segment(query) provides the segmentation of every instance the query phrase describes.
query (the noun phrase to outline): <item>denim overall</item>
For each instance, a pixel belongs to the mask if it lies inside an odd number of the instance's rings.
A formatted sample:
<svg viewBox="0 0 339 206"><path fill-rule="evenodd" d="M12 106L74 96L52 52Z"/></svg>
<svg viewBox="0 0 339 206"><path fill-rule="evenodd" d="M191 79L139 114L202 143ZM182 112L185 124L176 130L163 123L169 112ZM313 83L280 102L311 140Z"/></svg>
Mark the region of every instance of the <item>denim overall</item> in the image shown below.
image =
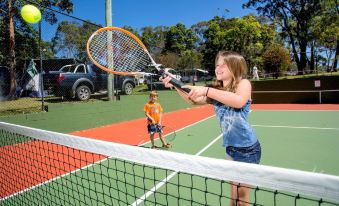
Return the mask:
<svg viewBox="0 0 339 206"><path fill-rule="evenodd" d="M227 155L231 156L233 160L238 161L258 164L260 162L261 152L261 148L257 138L254 130L248 121L248 115L250 110L251 100L248 100L245 105L241 108L233 108L223 104L219 102L214 102L214 107L216 115L220 123L220 125L223 135L223 146L226 147L226 151Z"/></svg>

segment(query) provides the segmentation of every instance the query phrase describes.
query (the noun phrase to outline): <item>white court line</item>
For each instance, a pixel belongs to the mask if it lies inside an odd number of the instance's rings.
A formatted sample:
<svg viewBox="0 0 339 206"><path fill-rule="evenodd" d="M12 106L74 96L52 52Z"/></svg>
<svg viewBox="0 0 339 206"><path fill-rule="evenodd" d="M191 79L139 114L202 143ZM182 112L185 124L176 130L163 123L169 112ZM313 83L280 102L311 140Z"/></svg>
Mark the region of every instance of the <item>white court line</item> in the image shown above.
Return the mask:
<svg viewBox="0 0 339 206"><path fill-rule="evenodd" d="M307 129L324 130L339 130L339 128L329 128L313 127L305 127L292 126L276 125L256 125L254 124L251 126L256 127L260 127L277 128L285 128L302 129ZM264 110L267 111L299 111L297 110ZM304 111L321 111L319 110L301 110ZM331 111L329 110L322 110L325 111ZM250 110L251 113L254 110ZM335 110L333 111L337 111L339 110ZM262 110L261 110L259 111L264 111Z"/></svg>
<svg viewBox="0 0 339 206"><path fill-rule="evenodd" d="M179 172L173 172L160 182L152 188L146 193L137 199L136 201L129 205L133 206L136 206L140 204L156 191L159 189L164 185L178 173ZM195 156L198 156L208 149L211 146L222 137L222 134L220 134L220 135L202 149L197 153L196 152ZM177 131L179 131L190 126L194 125L198 123L206 120L216 115L213 115L213 116L206 118L200 121L185 127Z"/></svg>
<svg viewBox="0 0 339 206"><path fill-rule="evenodd" d="M322 130L339 130L339 128L329 128L315 127L311 127L299 126L301 127L297 126L292 126L276 125L251 125L254 127L261 127L276 128L284 128L299 129L307 129Z"/></svg>

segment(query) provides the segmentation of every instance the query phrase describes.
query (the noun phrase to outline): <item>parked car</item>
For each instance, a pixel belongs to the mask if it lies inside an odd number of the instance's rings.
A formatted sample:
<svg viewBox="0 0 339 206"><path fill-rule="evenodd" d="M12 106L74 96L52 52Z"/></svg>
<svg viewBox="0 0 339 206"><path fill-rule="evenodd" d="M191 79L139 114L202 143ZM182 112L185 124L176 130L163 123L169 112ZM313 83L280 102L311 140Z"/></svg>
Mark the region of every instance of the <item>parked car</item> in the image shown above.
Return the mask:
<svg viewBox="0 0 339 206"><path fill-rule="evenodd" d="M91 63L89 64L76 64L63 66L59 71L49 71L44 74L44 88L50 90L57 96L61 96L65 97L76 98L80 100L88 100L92 94L96 92L101 91L107 90L107 78L108 74L104 71L95 66L95 65ZM134 77L126 76L114 75L114 88L123 93L128 95L132 94L134 88L136 84Z"/></svg>

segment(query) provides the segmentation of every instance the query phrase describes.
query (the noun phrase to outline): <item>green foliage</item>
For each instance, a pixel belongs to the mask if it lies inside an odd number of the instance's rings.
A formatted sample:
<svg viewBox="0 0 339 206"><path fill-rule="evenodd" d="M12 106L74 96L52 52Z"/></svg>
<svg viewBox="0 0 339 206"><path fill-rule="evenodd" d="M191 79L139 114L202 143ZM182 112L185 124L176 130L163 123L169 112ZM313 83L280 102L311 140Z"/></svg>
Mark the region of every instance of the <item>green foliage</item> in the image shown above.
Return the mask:
<svg viewBox="0 0 339 206"><path fill-rule="evenodd" d="M142 41L151 53L157 56L162 52L165 46L165 36L169 28L161 26L156 26L158 27L145 27L141 29L142 31L141 39Z"/></svg>
<svg viewBox="0 0 339 206"><path fill-rule="evenodd" d="M16 58L17 60L31 58L39 58L38 37L38 32L33 29L31 25L23 24L15 30L15 44ZM0 43L1 47L0 54L0 65L9 65L10 54L9 49L10 51L9 38L9 28L7 22L9 20L0 16Z"/></svg>
<svg viewBox="0 0 339 206"><path fill-rule="evenodd" d="M259 58L262 54L265 47L270 44L275 39L276 33L274 30L274 26L270 25L262 24L255 16L250 15L242 18L229 19L225 19L217 17L210 21L209 20L208 28L204 31L204 36L206 40L204 44L203 55L204 56L203 63L205 67L211 70L214 66L214 58L217 52L221 50L230 50L235 51L244 55L249 64L261 64L261 58Z"/></svg>
<svg viewBox="0 0 339 206"><path fill-rule="evenodd" d="M306 54L308 46L312 37L311 28L312 19L320 15L322 11L321 6L322 1L318 0L293 0L283 1L261 0L247 0L249 1L242 6L248 8L255 8L259 14L264 16L268 18L273 22L277 22L279 29L281 37L288 42L291 46L294 53L294 60L297 62L298 70L302 71L306 68L307 58Z"/></svg>
<svg viewBox="0 0 339 206"><path fill-rule="evenodd" d="M276 44L273 44L264 52L263 57L264 70L268 73L272 73L276 74L273 76L278 77L279 73L286 71L290 68L291 64L290 55L289 51L280 45Z"/></svg>
<svg viewBox="0 0 339 206"><path fill-rule="evenodd" d="M89 37L94 31L98 29L98 27L89 23L85 22L81 24L77 22L62 21L59 25L57 29L56 35L52 38L52 45L54 53L61 57L71 58L75 57L82 60L86 57L86 42Z"/></svg>
<svg viewBox="0 0 339 206"><path fill-rule="evenodd" d="M184 25L180 23L176 25L169 28L169 30L166 34L166 40L165 45L164 52L173 52L179 55L181 55L184 51L188 50L192 50L195 49L195 43L198 39L198 38L195 34L192 29L186 29L185 25Z"/></svg>
<svg viewBox="0 0 339 206"><path fill-rule="evenodd" d="M334 1L324 1L322 4L323 11L322 14L313 18L312 27L312 32L319 45L332 50L336 47L339 35L339 29L338 25L339 19L338 12Z"/></svg>
<svg viewBox="0 0 339 206"><path fill-rule="evenodd" d="M200 61L201 63L202 56L200 53L193 50L187 50L182 53L182 54L178 64L178 68L183 69L201 68Z"/></svg>

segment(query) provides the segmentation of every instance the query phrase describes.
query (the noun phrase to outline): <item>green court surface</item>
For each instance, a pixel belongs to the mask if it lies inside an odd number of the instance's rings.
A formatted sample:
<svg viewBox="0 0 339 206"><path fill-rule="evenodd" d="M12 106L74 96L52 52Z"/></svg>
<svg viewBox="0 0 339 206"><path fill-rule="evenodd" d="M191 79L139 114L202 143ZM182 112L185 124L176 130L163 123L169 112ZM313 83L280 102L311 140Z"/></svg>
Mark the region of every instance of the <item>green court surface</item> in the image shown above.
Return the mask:
<svg viewBox="0 0 339 206"><path fill-rule="evenodd" d="M0 202L1 206L11 202L17 203L30 201L32 205L75 205L79 203L91 205L131 205L152 205L149 201L162 205L229 205L229 184L211 180L207 181L201 177L192 177L185 174L174 174L170 171L159 169L155 171L133 163L109 159L50 181ZM282 111L255 110L250 113L250 121L256 131L262 147L261 165L273 166L339 176L339 111ZM57 131L68 132L107 123L112 120L111 115L116 113L116 122L143 116L142 107L121 113L123 102L117 102L113 108L107 102L103 102L100 108L96 113L92 108L86 115L80 110L89 107L81 104L72 106L59 106L59 110L64 112L58 116L48 116L52 113L37 114L27 117L26 122L21 118L12 118L10 122ZM200 122L191 125L176 132L176 138L170 151L174 152L221 159L225 159L225 149L222 145L222 138L217 118L213 116ZM274 205L274 201L281 205L294 205L295 199L278 195L275 201L273 195L261 190L255 194L255 189L252 189L251 200L256 199L257 205ZM63 124L55 126L58 122L67 118L88 119L90 123L85 124L80 122L70 125ZM298 205L318 205L318 203L307 200L298 200ZM131 101L144 105L145 96L141 96ZM168 111L174 110L187 105L181 101L179 106L168 106ZM43 194L37 199L30 199L32 194ZM163 184L158 182L170 176L174 176ZM207 186L214 194L202 192ZM74 112L78 110L80 116L74 117ZM155 185L157 193L150 192ZM140 145L148 149L150 144ZM161 98L166 99L166 91ZM184 186L175 186L179 182ZM190 187L198 188L190 191ZM72 114L67 114L67 111L72 111ZM127 181L118 181L123 178ZM133 172L137 176L131 176ZM99 170L100 174L94 173ZM92 115L90 120L88 115ZM142 199L146 195L146 200ZM110 196L105 195L108 192Z"/></svg>
<svg viewBox="0 0 339 206"><path fill-rule="evenodd" d="M252 111L250 114L250 121L256 132L262 147L262 155L261 164L266 165L308 171L335 175L339 176L339 128L337 122L339 122L339 111ZM203 152L202 156L212 157L221 159L225 157L225 150L222 146L222 139L219 126L215 116L211 118L183 130L177 132L177 136L172 151L193 154L197 153L214 140L218 138L218 140Z"/></svg>

